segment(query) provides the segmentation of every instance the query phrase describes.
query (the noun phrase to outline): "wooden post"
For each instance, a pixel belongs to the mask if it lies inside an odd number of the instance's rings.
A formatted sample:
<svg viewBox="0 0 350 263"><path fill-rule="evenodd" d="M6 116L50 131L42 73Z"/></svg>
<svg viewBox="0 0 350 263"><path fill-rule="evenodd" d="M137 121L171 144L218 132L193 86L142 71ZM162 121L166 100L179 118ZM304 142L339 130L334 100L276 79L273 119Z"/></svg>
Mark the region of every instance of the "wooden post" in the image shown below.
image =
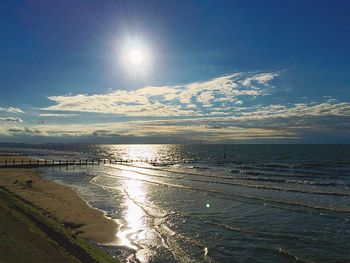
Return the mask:
<svg viewBox="0 0 350 263"><path fill-rule="evenodd" d="M21 165L23 165L23 158L21 161Z"/></svg>
<svg viewBox="0 0 350 263"><path fill-rule="evenodd" d="M5 160L5 167L7 164L7 160Z"/></svg>
<svg viewBox="0 0 350 263"><path fill-rule="evenodd" d="M68 159L66 159L66 163L68 166Z"/></svg>
<svg viewBox="0 0 350 263"><path fill-rule="evenodd" d="M13 160L13 165L15 165L15 160Z"/></svg>
<svg viewBox="0 0 350 263"><path fill-rule="evenodd" d="M40 161L38 160L37 160L37 161L38 166Z"/></svg>
<svg viewBox="0 0 350 263"><path fill-rule="evenodd" d="M88 160L86 160L86 165L88 165Z"/></svg>
<svg viewBox="0 0 350 263"><path fill-rule="evenodd" d="M59 160L59 164L61 165L61 161L63 160Z"/></svg>
<svg viewBox="0 0 350 263"><path fill-rule="evenodd" d="M47 165L47 160L45 158L45 165Z"/></svg>
<svg viewBox="0 0 350 263"><path fill-rule="evenodd" d="M106 159L104 159L104 164L106 164Z"/></svg>

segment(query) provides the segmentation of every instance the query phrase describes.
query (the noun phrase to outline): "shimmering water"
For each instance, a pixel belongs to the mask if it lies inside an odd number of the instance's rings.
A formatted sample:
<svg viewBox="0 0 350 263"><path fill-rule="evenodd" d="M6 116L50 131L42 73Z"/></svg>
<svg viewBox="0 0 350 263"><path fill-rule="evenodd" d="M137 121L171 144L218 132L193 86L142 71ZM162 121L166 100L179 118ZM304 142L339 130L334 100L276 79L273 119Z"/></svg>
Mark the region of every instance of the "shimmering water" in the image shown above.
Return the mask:
<svg viewBox="0 0 350 263"><path fill-rule="evenodd" d="M62 146L56 145L43 154L53 158L70 156L86 158L108 157L134 160L126 164L43 169L46 177L74 187L92 205L105 211L122 225L121 230L118 234L119 241L107 248L112 253L118 254L126 262L212 262L315 262L350 261L350 145L162 145L70 145ZM151 160L156 164L138 162L139 158ZM119 251L120 246L129 249Z"/></svg>

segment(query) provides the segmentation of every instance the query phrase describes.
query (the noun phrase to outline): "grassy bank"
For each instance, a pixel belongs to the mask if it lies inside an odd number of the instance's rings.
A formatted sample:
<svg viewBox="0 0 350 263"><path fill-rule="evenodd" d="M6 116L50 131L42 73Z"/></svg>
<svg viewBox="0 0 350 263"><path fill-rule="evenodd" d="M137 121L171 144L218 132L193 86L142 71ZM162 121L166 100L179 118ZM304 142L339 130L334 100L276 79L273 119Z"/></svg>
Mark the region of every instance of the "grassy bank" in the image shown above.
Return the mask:
<svg viewBox="0 0 350 263"><path fill-rule="evenodd" d="M53 219L46 216L44 211L33 206L32 204L2 187L0 187L0 262L30 262L89 262L118 262L111 256L89 243L79 236L74 234L68 229Z"/></svg>

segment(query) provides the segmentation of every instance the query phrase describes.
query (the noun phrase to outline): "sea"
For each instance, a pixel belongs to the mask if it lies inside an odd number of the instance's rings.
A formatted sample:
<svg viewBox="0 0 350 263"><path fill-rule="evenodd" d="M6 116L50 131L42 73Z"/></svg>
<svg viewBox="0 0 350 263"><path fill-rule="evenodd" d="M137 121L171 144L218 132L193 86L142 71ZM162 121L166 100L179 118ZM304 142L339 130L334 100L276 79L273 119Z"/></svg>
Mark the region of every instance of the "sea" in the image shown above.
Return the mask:
<svg viewBox="0 0 350 263"><path fill-rule="evenodd" d="M7 149L14 152L28 154L37 159L110 159L123 160L123 163L98 165L39 168L45 178L73 188L92 206L103 211L120 225L117 242L100 246L123 262L153 263L158 262L288 262L350 262L350 145L170 145L119 145L56 144Z"/></svg>

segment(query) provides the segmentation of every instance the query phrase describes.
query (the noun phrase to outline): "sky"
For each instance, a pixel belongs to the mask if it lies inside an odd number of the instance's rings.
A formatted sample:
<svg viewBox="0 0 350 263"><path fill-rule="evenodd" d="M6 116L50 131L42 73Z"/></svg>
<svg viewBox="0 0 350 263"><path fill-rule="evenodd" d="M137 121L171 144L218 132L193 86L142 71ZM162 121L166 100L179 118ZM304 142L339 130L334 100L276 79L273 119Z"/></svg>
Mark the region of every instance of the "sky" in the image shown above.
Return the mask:
<svg viewBox="0 0 350 263"><path fill-rule="evenodd" d="M291 1L218 0L184 1L113 1L79 0L73 1L5 0L0 2L0 142L51 143L300 143L350 143L350 1L295 0Z"/></svg>

